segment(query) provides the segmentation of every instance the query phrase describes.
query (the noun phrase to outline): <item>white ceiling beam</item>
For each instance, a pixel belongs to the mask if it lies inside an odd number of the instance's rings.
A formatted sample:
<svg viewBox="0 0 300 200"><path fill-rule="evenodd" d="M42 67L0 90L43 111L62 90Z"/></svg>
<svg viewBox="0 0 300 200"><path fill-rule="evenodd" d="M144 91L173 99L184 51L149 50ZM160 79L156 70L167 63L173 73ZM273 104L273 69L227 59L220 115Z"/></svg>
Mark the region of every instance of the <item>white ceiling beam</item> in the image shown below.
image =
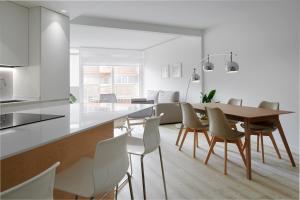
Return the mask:
<svg viewBox="0 0 300 200"><path fill-rule="evenodd" d="M202 37L204 30L191 28L174 26L158 24L141 22L134 21L122 20L107 18L94 17L86 16L80 16L71 20L71 24L75 24L93 26L105 27L123 29L132 30L145 31L163 33L173 34L178 35L199 36Z"/></svg>

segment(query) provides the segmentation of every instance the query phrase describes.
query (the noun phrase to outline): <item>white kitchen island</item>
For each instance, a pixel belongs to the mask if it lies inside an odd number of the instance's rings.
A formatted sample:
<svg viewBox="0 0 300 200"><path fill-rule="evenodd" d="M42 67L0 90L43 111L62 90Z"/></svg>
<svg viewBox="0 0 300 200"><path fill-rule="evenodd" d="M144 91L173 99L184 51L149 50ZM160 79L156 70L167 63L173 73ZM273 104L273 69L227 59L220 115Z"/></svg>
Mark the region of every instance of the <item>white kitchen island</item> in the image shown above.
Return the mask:
<svg viewBox="0 0 300 200"><path fill-rule="evenodd" d="M1 191L11 187L24 181L31 177L36 175L47 168L55 162L60 161L61 163L57 171L60 171L68 167L78 160L83 156L93 156L96 144L102 140L113 137L113 121L120 118L125 117L130 114L152 107L154 105L136 104L110 104L101 103L97 104L68 104L57 106L45 107L37 109L20 111L24 113L53 114L58 115L64 115L64 117L12 128L0 130L1 158ZM55 198L70 198L71 196L55 190Z"/></svg>

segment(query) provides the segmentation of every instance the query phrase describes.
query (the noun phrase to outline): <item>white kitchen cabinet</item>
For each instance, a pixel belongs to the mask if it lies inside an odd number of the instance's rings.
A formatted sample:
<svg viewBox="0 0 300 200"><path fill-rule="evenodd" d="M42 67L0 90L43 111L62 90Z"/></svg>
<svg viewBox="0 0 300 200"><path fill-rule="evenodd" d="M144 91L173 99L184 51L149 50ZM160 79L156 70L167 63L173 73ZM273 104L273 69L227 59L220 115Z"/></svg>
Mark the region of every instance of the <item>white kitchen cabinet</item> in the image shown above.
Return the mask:
<svg viewBox="0 0 300 200"><path fill-rule="evenodd" d="M41 79L40 77L41 85L41 100L51 100L64 99L68 98L69 94L70 87L69 74L69 18L65 16L44 8L41 8Z"/></svg>
<svg viewBox="0 0 300 200"><path fill-rule="evenodd" d="M0 65L23 66L28 66L28 34L29 12L28 8L23 7L15 4L15 3L5 1L1 1L0 4Z"/></svg>
<svg viewBox="0 0 300 200"><path fill-rule="evenodd" d="M61 100L68 99L70 87L69 78L69 18L66 16L42 7L34 7L29 9L29 63L28 67L15 68L14 89L14 95L16 98L35 99L43 101Z"/></svg>

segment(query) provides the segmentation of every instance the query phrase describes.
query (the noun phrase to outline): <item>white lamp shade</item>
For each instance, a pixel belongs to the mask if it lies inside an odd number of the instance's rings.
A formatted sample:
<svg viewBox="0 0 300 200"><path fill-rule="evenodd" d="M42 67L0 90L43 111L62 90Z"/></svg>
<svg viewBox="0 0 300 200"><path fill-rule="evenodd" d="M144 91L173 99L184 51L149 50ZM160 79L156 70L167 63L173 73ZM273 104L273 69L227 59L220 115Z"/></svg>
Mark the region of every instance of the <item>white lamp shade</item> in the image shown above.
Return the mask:
<svg viewBox="0 0 300 200"><path fill-rule="evenodd" d="M226 72L229 73L234 73L239 71L239 67L238 63L237 63L233 61L230 61L226 63Z"/></svg>
<svg viewBox="0 0 300 200"><path fill-rule="evenodd" d="M214 69L214 64L210 62L205 62L203 65L203 70L207 72L215 70Z"/></svg>
<svg viewBox="0 0 300 200"><path fill-rule="evenodd" d="M195 72L194 71L191 77L191 81L194 82L200 82L200 75Z"/></svg>

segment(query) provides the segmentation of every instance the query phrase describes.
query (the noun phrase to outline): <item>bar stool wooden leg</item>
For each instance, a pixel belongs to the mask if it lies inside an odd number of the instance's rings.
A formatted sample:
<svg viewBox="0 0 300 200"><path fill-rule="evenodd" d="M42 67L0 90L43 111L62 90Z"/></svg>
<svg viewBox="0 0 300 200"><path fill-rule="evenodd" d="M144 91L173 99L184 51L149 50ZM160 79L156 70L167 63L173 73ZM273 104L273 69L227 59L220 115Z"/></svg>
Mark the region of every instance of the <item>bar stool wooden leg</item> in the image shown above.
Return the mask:
<svg viewBox="0 0 300 200"><path fill-rule="evenodd" d="M272 142L276 152L279 159L281 159L281 156L278 148L272 133L271 131L269 134L269 136Z"/></svg>
<svg viewBox="0 0 300 200"><path fill-rule="evenodd" d="M224 143L224 175L227 175L227 140L225 140Z"/></svg>
<svg viewBox="0 0 300 200"><path fill-rule="evenodd" d="M261 139L261 143L262 157L262 162L265 163L264 156L264 149L263 138L263 134L261 133L259 133L259 135Z"/></svg>

